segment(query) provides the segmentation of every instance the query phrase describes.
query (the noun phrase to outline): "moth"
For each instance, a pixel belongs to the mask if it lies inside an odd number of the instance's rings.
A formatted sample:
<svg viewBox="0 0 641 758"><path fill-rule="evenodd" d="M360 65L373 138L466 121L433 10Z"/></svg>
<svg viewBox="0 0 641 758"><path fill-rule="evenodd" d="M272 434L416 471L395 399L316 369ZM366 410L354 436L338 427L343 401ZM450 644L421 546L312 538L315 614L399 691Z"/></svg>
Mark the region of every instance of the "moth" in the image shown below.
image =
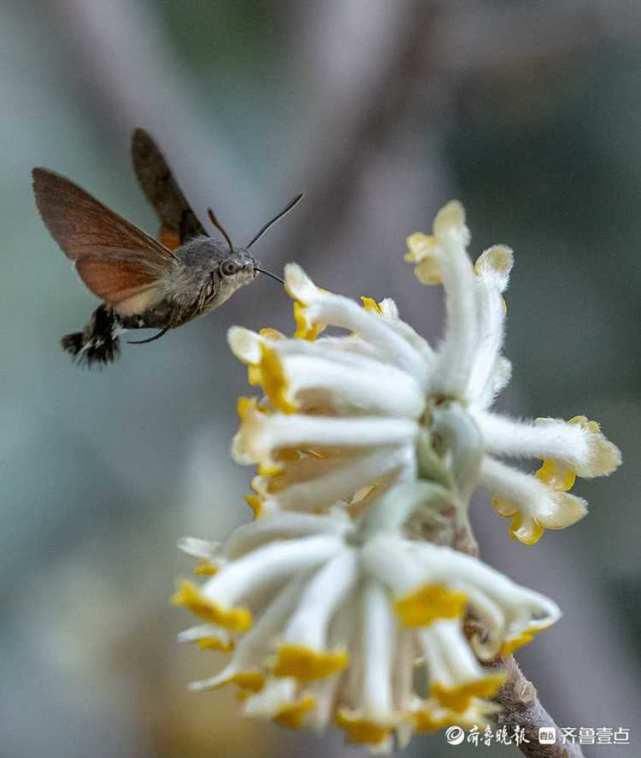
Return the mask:
<svg viewBox="0 0 641 758"><path fill-rule="evenodd" d="M132 139L132 156L135 173L145 195L160 219L160 231L157 240L111 210L67 178L45 168L34 168L32 174L36 205L49 232L75 267L86 287L104 302L94 311L84 330L63 336L61 346L78 362L87 366L112 363L120 354L120 336L125 330L154 328L161 330L151 338L133 342L139 345L162 337L166 332L219 307L241 287L254 281L262 273L282 283L280 278L262 268L249 250L275 222L288 213L303 198L301 193L261 228L246 246L236 248L211 209L207 211L210 221L221 234L225 244L208 234L187 202L162 153L146 130L136 129Z"/></svg>

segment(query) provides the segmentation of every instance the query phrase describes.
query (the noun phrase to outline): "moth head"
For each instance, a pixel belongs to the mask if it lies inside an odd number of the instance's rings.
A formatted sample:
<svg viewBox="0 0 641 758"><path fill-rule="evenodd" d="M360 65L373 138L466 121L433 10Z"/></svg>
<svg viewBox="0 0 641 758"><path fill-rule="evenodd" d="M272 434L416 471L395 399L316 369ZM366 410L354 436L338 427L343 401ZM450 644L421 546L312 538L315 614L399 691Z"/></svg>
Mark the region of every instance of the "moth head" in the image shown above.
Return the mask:
<svg viewBox="0 0 641 758"><path fill-rule="evenodd" d="M256 277L258 273L257 264L256 260L245 250L241 249L237 249L224 258L218 265L218 273L221 279L236 278L240 279L244 282L252 279Z"/></svg>

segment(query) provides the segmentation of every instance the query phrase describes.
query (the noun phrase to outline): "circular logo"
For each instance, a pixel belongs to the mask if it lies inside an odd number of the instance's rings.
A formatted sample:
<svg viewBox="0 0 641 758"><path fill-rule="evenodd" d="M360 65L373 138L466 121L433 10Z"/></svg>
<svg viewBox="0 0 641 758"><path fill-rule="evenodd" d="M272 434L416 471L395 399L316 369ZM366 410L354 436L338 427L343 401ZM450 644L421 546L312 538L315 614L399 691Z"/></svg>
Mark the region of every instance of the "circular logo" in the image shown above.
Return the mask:
<svg viewBox="0 0 641 758"><path fill-rule="evenodd" d="M465 737L465 733L463 729L459 726L454 725L447 728L445 732L445 736L448 744L453 745L459 745L463 742Z"/></svg>

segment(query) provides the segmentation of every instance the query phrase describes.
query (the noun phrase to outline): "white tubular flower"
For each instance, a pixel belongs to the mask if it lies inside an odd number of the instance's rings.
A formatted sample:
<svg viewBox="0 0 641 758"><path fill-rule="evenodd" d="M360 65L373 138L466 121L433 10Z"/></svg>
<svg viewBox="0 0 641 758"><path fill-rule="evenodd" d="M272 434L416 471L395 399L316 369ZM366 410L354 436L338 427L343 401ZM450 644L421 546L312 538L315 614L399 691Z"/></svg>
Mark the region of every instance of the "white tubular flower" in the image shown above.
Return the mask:
<svg viewBox="0 0 641 758"><path fill-rule="evenodd" d="M467 503L479 484L489 491L497 513L510 519L511 535L529 545L539 540L545 528L559 529L578 521L588 510L585 501L568 493L577 477L607 476L620 464L620 452L589 419L518 421L490 411L493 400L510 379L510 362L501 355L506 309L503 297L514 260L510 248L491 246L473 265L466 251L470 239L462 206L454 201L437 213L432 235L417 233L408 237L408 255L422 283L444 285L448 319L442 342L435 350L399 317L395 303L362 298L362 305L318 288L296 264L285 268L285 288L294 301L295 335L291 339L269 328L256 333L236 326L227 335L233 352L248 367L249 383L262 389L262 396L238 399L240 425L231 450L236 462L258 466L247 501L257 518L234 531L223 545L188 537L179 546L197 560L194 571L202 582L181 581L172 601L200 616L201 623L180 633L179 640L231 654L223 670L192 685L194 690L210 690L232 682L240 689L245 715L323 731L331 721L343 729L348 740L382 753L406 744L414 732L436 730L453 724L485 726L498 709L493 700L505 678L497 663L560 618L560 609L543 595L520 586L483 563L449 546L461 546L468 531ZM542 462L535 474L524 473L502 459L534 457ZM322 335L327 327L347 330L347 334Z"/></svg>
<svg viewBox="0 0 641 758"><path fill-rule="evenodd" d="M234 326L228 338L234 354L248 366L250 383L262 387L263 399L240 398L238 409L242 421L232 449L237 462L259 465L248 502L257 515L278 509L320 513L338 505L353 514L361 513L392 485L428 476L450 488L455 505L463 510L473 490L480 484L489 489L496 512L510 519L510 534L528 545L538 541L546 528L559 529L575 523L588 511L585 501L567 493L577 476L590 477L610 474L620 463L620 451L603 436L597 423L580 416L568 421L548 419L522 423L487 410L510 376L510 364L501 354L506 308L503 296L514 260L511 249L498 245L487 249L473 265L466 251L470 238L461 204L452 201L437 214L432 235L416 233L408 237L408 259L416 264L417 277L426 284L444 283L448 316L444 340L436 351L399 318L395 303L362 298L364 308L348 299L318 288L296 264L285 269L286 289L293 298L297 332L292 340L268 328L257 333ZM498 461L498 457L536 457L543 462L534 477ZM317 337L328 326L348 329L348 336Z"/></svg>
<svg viewBox="0 0 641 758"><path fill-rule="evenodd" d="M353 505L363 487L381 491L399 481L416 479L416 443L420 430L420 419L426 407L425 391L431 352L427 344L397 317L395 306L388 300L370 312L370 302L363 308L346 298L320 291L296 265L287 266L287 287L295 298L296 321L314 325L305 334L306 338L328 323L354 331L351 336L319 339L286 339L269 329L258 334L238 327L231 328L228 339L235 355L248 365L250 383L261 385L266 397L261 401L241 397L238 408L242 423L233 445L233 454L238 463L258 464L258 474L252 485L255 491L247 500L258 515L273 510L302 510L318 512L338 504Z"/></svg>
<svg viewBox="0 0 641 758"><path fill-rule="evenodd" d="M475 478L493 494L493 505L499 514L511 519L510 533L525 544L536 543L546 528L559 529L574 523L587 513L587 503L567 493L577 476L588 477L608 475L621 464L619 449L606 439L597 423L581 416L569 420L538 419L534 422L521 422L487 411L495 397L509 381L511 364L501 355L506 307L503 298L513 263L513 253L509 248L499 245L488 248L472 266L466 250L470 239L462 206L452 201L437 214L432 235L414 234L407 238L408 250L406 260L416 263L417 278L427 284L443 283L447 305L447 321L445 337L435 356L435 366L429 378L429 394L446 402L459 404L479 431L483 456ZM539 458L543 463L534 476L530 476L495 460L494 456Z"/></svg>
<svg viewBox="0 0 641 758"><path fill-rule="evenodd" d="M219 550L220 569L200 586L183 581L173 599L208 622L181 633L180 639L198 641L226 634L232 657L220 673L192 685L195 690L210 690L232 682L243 692L245 715L272 719L284 726L324 729L332 719L345 733L348 741L365 744L379 753L391 750L395 738L404 743L414 731L429 731L453 723L483 723L495 709L489 701L505 680L502 671L481 666L474 652L486 661L529 641L535 633L557 620L561 612L552 601L515 583L476 560L451 549L406 539L402 524L404 517L424 499L420 485L401 485L390 491L358 521L337 513L326 515L298 514L277 511L236 530ZM465 614L485 621L485 639L468 642L462 628ZM426 690L416 691L414 674L417 666L426 673Z"/></svg>

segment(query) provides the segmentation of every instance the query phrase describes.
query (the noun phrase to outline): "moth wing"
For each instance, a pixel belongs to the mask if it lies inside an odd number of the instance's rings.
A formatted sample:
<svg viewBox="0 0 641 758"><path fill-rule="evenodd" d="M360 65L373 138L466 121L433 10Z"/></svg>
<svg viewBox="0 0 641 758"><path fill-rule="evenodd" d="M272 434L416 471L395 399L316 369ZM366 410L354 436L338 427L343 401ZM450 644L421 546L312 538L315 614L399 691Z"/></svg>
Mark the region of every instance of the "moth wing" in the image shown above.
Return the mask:
<svg viewBox="0 0 641 758"><path fill-rule="evenodd" d="M33 185L37 207L48 230L67 256L75 262L77 270L87 287L96 295L111 305L116 305L144 291L150 291L158 285L159 281L177 262L173 253L137 227L109 209L71 181L47 169L35 168L33 172Z"/></svg>
<svg viewBox="0 0 641 758"><path fill-rule="evenodd" d="M131 151L134 168L137 178L146 197L155 210L161 222L160 239L173 250L195 236L206 235L205 230L186 200L163 155L148 132L139 128L133 132Z"/></svg>
<svg viewBox="0 0 641 758"><path fill-rule="evenodd" d="M132 310L126 307L127 301L131 301L129 305L138 302L142 303L138 296L145 294L144 301L148 307L154 299L154 295L158 290L159 279L153 275L146 266L145 262L129 258L123 258L119 259L112 257L108 260L101 256L93 256L89 255L77 260L76 267L81 278L87 287L95 294L103 300L113 306L124 315L124 311L133 312L145 308L136 308Z"/></svg>

